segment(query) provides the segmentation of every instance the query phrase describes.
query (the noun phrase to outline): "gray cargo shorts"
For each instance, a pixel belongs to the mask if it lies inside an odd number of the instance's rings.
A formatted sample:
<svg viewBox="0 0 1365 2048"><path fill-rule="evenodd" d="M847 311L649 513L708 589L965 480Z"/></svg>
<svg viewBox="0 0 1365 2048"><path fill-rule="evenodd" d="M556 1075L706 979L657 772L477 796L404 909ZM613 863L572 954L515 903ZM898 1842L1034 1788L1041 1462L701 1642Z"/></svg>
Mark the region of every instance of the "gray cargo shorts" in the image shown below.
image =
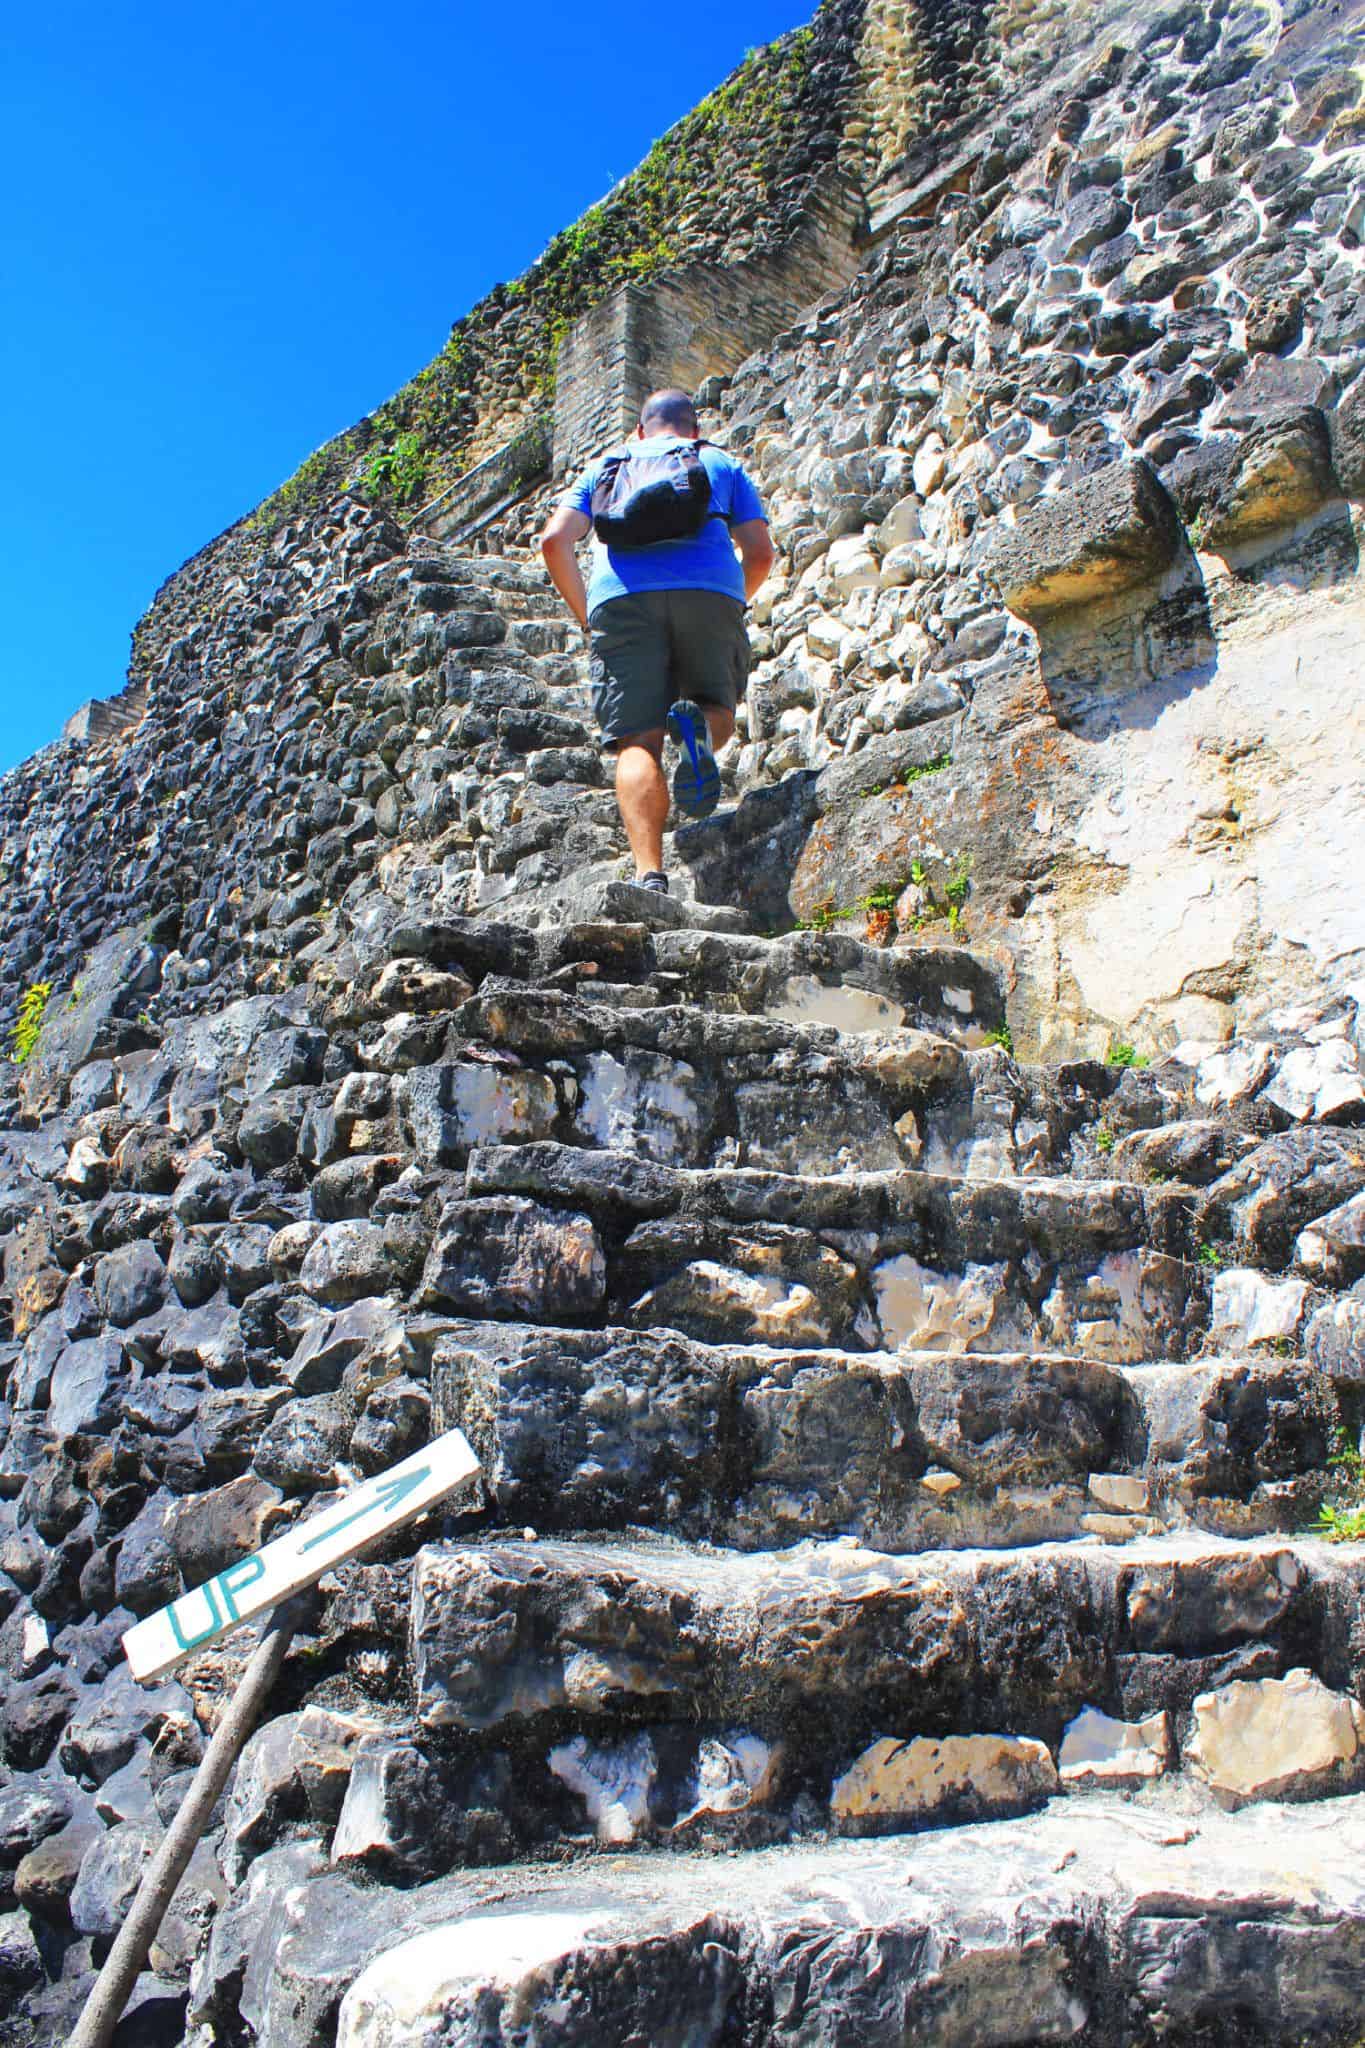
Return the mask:
<svg viewBox="0 0 1365 2048"><path fill-rule="evenodd" d="M734 709L747 684L750 654L743 602L721 593L695 589L667 589L632 593L600 602L589 615L593 704L606 749L637 733L663 728L670 705L682 697Z"/></svg>

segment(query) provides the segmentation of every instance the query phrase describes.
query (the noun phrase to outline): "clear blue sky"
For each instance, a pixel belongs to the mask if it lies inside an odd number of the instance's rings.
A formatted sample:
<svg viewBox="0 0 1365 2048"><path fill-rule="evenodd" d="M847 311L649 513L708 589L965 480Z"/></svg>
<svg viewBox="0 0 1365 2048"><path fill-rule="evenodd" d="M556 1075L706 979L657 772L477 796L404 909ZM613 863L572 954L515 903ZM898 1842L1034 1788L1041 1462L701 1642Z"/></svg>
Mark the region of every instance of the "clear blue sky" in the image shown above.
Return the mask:
<svg viewBox="0 0 1365 2048"><path fill-rule="evenodd" d="M280 483L312 449L381 402L437 351L455 319L498 280L516 277L553 236L637 163L654 140L756 46L809 18L815 0L694 0L666 11L623 0L570 9L559 0L517 0L517 5L289 0L206 9L154 0L17 7L0 39L0 163L4 193L0 370L7 470L0 521L0 772L54 737L77 704L121 687L132 626L166 574Z"/></svg>

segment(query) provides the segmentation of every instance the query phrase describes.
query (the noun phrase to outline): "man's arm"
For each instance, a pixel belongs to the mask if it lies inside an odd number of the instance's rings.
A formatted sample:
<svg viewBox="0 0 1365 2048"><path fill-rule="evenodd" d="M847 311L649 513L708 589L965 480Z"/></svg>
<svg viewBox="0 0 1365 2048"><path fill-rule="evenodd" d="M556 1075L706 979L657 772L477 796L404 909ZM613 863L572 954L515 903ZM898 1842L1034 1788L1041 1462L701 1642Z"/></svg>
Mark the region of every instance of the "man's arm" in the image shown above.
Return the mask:
<svg viewBox="0 0 1365 2048"><path fill-rule="evenodd" d="M591 520L583 513L562 505L553 513L542 534L540 544L541 553L552 582L570 610L584 629L588 626L585 585L576 555L576 546L591 529Z"/></svg>
<svg viewBox="0 0 1365 2048"><path fill-rule="evenodd" d="M759 518L736 523L731 529L732 538L739 552L747 600L751 600L767 578L775 558L775 551L766 520Z"/></svg>

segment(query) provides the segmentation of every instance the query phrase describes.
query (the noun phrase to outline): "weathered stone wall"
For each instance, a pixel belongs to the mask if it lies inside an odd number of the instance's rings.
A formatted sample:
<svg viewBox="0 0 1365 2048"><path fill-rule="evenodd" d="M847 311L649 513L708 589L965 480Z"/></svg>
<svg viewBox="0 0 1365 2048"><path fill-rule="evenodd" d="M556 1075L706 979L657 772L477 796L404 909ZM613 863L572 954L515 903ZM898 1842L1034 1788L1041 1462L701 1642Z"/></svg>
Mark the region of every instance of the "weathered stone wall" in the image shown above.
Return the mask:
<svg viewBox="0 0 1365 2048"><path fill-rule="evenodd" d="M935 914L910 879L917 867L971 867L962 924L1011 963L1020 1040L1049 1049L1224 1033L1290 991L1342 986L1359 973L1364 941L1351 876L1359 816L1359 448L1362 362L1360 81L1349 63L1361 17L1302 10L1272 49L1258 8L1209 17L1188 7L1154 19L1094 12L1095 50L1069 73L1063 62L1007 142L991 127L959 136L937 172L903 160L907 184L873 211L876 254L838 305L735 377L718 430L742 451L767 492L783 557L762 597L740 779L776 786L806 770L842 777L842 794L803 844L787 904L808 918L890 889L907 944ZM1091 491L1138 455L1160 482L1139 501Z"/></svg>
<svg viewBox="0 0 1365 2048"><path fill-rule="evenodd" d="M648 391L670 384L694 392L710 377L727 375L823 294L846 284L859 265L866 213L860 191L842 177L832 176L807 195L801 228L776 250L729 265L697 264L661 272L645 286L627 286L577 322L561 345L557 361L554 438L555 468L561 472L633 426Z"/></svg>

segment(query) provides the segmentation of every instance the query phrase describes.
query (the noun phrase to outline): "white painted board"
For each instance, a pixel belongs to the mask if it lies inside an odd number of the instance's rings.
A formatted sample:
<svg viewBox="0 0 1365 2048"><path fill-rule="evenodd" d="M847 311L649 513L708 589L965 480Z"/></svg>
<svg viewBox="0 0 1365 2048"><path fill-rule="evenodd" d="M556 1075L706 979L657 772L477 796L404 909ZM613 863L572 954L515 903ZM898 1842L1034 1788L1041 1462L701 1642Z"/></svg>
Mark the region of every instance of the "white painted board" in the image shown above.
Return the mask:
<svg viewBox="0 0 1365 2048"><path fill-rule="evenodd" d="M235 1561L221 1573L130 1628L121 1638L133 1676L145 1684L161 1679L192 1654L264 1610L271 1609L377 1538L413 1519L479 1471L479 1464L462 1432L455 1429L393 1467L345 1493L321 1513L302 1520L281 1537Z"/></svg>

